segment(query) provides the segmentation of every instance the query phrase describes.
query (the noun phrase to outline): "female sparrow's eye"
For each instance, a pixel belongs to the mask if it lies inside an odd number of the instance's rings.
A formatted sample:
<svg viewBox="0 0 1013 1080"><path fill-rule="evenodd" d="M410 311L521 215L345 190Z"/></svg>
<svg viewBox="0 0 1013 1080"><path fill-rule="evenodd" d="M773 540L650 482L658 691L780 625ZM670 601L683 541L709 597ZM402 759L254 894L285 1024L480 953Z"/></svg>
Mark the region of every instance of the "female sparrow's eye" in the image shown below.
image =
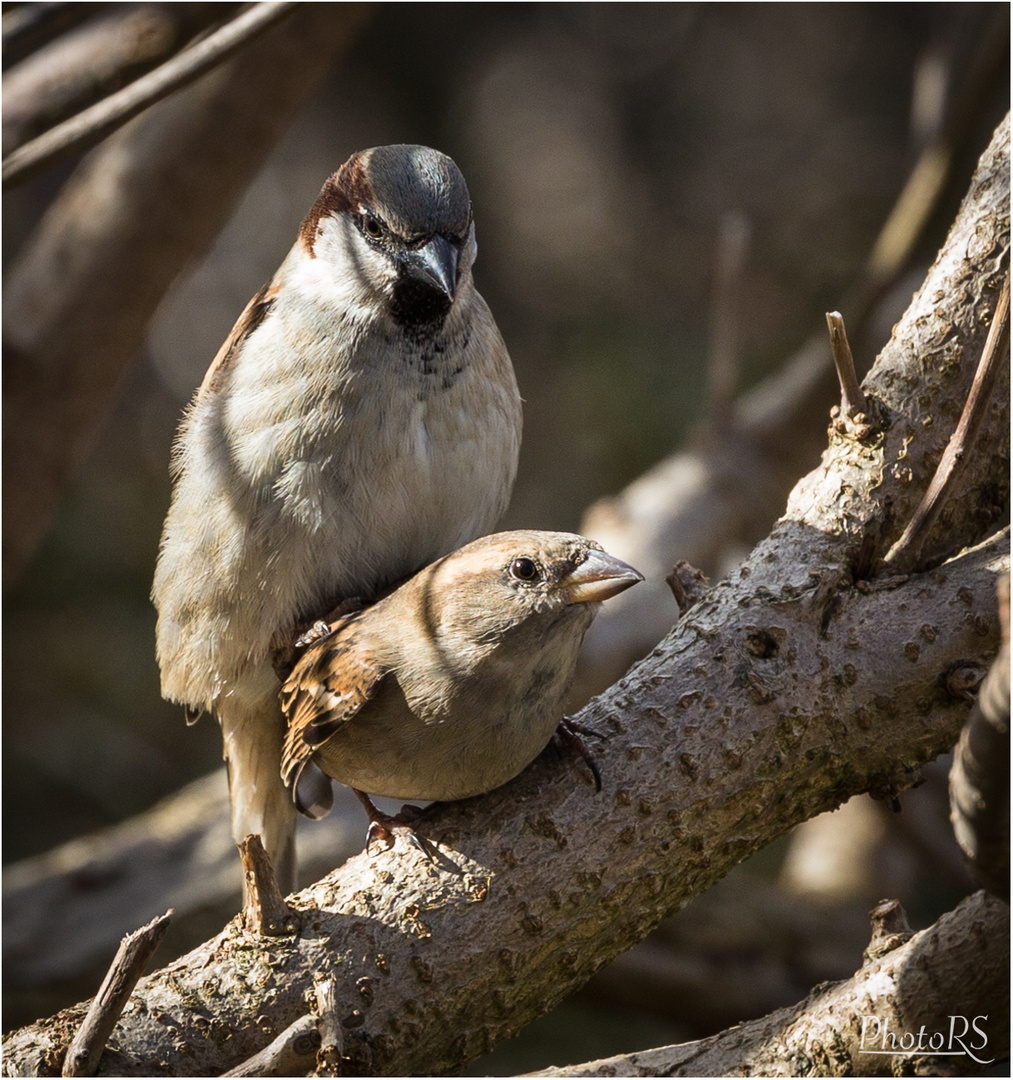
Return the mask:
<svg viewBox="0 0 1013 1080"><path fill-rule="evenodd" d="M383 234L383 227L379 220L376 216L366 213L363 218L363 229L365 233L370 239L377 240L381 238Z"/></svg>
<svg viewBox="0 0 1013 1080"><path fill-rule="evenodd" d="M510 566L510 574L519 581L531 583L540 579L540 572L536 563L531 559L527 557L521 557L514 560Z"/></svg>

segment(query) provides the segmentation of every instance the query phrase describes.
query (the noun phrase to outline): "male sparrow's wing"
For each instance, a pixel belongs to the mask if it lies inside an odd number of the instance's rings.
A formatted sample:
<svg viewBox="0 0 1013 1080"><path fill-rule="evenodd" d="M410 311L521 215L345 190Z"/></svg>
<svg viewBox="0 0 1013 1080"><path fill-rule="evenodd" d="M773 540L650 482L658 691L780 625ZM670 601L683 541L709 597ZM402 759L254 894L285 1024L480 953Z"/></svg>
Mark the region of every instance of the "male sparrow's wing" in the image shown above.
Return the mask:
<svg viewBox="0 0 1013 1080"><path fill-rule="evenodd" d="M276 278L264 285L245 307L230 333L223 343L208 369L198 391L198 396L216 388L226 373L245 342L263 321L273 306L281 285Z"/></svg>
<svg viewBox="0 0 1013 1080"><path fill-rule="evenodd" d="M300 793L300 778L316 751L344 724L353 718L375 694L390 669L376 658L357 633L354 616L337 637L331 636L310 649L299 662L281 689L281 702L288 724L283 752L281 774L286 786L290 787L296 807L308 816L321 817L330 808L308 805L313 798L308 787L306 792Z"/></svg>

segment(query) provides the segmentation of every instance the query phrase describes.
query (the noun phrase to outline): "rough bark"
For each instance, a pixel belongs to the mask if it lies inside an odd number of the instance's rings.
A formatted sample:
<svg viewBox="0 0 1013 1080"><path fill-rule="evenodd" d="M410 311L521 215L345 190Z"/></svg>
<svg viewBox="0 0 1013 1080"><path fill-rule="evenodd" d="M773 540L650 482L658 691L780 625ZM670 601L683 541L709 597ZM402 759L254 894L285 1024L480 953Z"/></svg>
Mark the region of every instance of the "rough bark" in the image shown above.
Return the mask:
<svg viewBox="0 0 1013 1080"><path fill-rule="evenodd" d="M1002 902L979 892L930 927L863 966L851 980L818 988L800 1004L702 1040L531 1074L541 1076L809 1076L988 1075L986 1065L1009 1055L1009 910Z"/></svg>
<svg viewBox="0 0 1013 1080"><path fill-rule="evenodd" d="M1008 576L1000 582L999 603L1002 646L984 682L958 743L950 776L951 821L960 846L978 883L1008 904L1010 897L1010 679L1009 609L1010 582Z"/></svg>
<svg viewBox="0 0 1013 1080"><path fill-rule="evenodd" d="M983 158L947 243L863 386L875 423L861 440L835 429L821 466L795 487L786 515L739 569L694 606L650 656L578 715L581 724L599 731L605 789L596 796L581 761L546 754L514 781L483 797L431 808L420 824L446 856L435 864L405 846L357 857L290 902L301 915L302 932L281 938L254 938L238 923L141 984L102 1061L106 1075L216 1074L251 1055L306 1011L315 978L336 977L350 1072L433 1074L462 1065L543 1012L741 860L808 817L865 790L889 797L917 781L919 765L953 744L969 705L953 688L953 673L985 669L998 644L994 581L1009 563L1005 534L910 579L867 580L924 491L962 410L1009 257L1009 118ZM1007 502L1009 421L1007 368L966 468L963 512L943 513L925 551L938 557L982 536ZM10 1074L51 1074L85 1006L77 1006L8 1037L3 1069Z"/></svg>
<svg viewBox="0 0 1013 1080"><path fill-rule="evenodd" d="M4 445L5 449L4 584L14 582L45 532L61 490L111 403L117 382L141 346L150 319L179 270L208 247L271 146L358 31L365 7L354 5L310 5L220 69L132 122L84 159L6 276L4 303Z"/></svg>

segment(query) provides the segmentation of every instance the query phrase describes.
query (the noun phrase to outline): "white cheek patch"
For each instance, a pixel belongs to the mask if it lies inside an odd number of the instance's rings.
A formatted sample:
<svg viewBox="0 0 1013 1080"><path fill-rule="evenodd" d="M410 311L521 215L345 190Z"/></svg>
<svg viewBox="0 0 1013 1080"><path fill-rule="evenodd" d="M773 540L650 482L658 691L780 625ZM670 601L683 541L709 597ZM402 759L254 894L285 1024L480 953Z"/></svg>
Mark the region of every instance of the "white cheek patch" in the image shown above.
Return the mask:
<svg viewBox="0 0 1013 1080"><path fill-rule="evenodd" d="M368 244L348 218L330 218L323 220L314 247L314 258L304 260L305 279L300 283L328 303L351 309L364 305L379 295L389 295L397 275L396 268L385 254Z"/></svg>

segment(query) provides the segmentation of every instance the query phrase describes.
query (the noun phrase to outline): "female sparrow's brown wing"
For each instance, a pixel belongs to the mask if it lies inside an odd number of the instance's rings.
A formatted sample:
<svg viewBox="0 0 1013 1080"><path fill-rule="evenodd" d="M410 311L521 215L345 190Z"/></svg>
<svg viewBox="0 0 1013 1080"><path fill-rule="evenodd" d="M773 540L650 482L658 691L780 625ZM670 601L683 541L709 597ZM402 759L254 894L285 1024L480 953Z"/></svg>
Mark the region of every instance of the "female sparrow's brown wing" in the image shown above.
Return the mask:
<svg viewBox="0 0 1013 1080"><path fill-rule="evenodd" d="M347 633L321 641L302 657L281 689L280 699L288 724L283 751L281 773L283 781L290 788L295 806L307 816L320 817L329 809L329 803L324 807L307 791L300 794L300 779L316 752L341 726L349 721L372 699L391 669L377 659L355 632L354 624Z"/></svg>

